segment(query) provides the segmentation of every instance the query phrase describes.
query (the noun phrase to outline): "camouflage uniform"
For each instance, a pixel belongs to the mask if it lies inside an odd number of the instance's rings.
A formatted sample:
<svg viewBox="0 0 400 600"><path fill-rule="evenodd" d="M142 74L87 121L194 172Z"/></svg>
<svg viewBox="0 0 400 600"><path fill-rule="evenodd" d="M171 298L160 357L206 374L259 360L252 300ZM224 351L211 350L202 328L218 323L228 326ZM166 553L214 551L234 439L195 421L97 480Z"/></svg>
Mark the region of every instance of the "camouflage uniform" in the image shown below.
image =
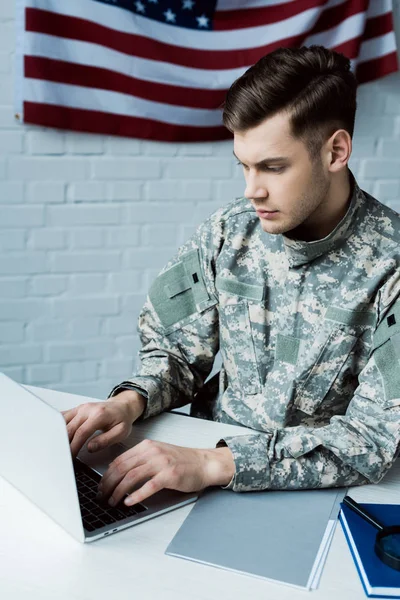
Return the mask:
<svg viewBox="0 0 400 600"><path fill-rule="evenodd" d="M345 217L326 238L311 242L294 240L284 235L272 235L263 231L256 213L247 199L239 199L215 212L167 265L153 283L139 319L139 330L142 342L140 373L113 389L112 395L125 386L137 387L147 398L147 406L143 418L192 402L192 414L254 429L254 434L224 438L218 445L228 445L234 457L236 473L227 487L236 491L311 488L353 485L380 481L397 456L400 434L400 265L400 216L363 191L353 181L353 194ZM214 381L202 388L220 348L223 363L217 387Z"/></svg>

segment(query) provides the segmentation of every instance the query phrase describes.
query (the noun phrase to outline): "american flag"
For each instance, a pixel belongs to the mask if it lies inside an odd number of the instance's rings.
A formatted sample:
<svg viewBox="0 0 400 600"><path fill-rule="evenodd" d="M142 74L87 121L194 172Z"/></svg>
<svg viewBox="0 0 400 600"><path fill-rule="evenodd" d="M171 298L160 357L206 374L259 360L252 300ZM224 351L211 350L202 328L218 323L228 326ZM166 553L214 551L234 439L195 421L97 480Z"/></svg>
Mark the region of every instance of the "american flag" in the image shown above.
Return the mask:
<svg viewBox="0 0 400 600"><path fill-rule="evenodd" d="M359 83L370 81L397 70L397 52L393 27L392 0L51 0L17 0L17 65L16 110L22 122L57 128L166 141L200 141L225 139L232 135L222 126L222 105L227 90L235 79L262 56L281 46L322 45L343 53L350 58Z"/></svg>

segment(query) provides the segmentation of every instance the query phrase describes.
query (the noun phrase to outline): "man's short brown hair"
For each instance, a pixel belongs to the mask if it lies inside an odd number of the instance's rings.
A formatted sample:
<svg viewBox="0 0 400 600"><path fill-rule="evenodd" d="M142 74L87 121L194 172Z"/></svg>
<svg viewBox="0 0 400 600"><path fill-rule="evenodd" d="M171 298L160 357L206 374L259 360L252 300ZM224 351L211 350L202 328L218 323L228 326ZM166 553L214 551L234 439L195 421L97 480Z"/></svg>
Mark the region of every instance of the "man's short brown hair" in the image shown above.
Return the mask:
<svg viewBox="0 0 400 600"><path fill-rule="evenodd" d="M321 46L311 46L298 48L279 48L262 58L233 83L226 96L223 113L223 124L232 132L242 132L257 126L266 119L282 111L287 111L290 116L291 132L294 138L298 138L305 142L312 160L319 156L322 145L337 129L344 129L353 137L356 108L356 79L350 68L350 60L343 55Z"/></svg>

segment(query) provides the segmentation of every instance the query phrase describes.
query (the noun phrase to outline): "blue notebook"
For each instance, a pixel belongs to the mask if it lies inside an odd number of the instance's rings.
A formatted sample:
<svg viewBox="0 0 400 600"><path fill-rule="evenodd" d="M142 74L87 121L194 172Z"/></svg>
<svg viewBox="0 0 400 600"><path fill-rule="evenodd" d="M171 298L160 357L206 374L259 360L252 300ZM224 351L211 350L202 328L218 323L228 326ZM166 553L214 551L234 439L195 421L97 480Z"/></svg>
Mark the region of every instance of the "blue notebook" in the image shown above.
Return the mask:
<svg viewBox="0 0 400 600"><path fill-rule="evenodd" d="M375 553L374 548L377 530L345 505L341 503L340 521L366 594L370 597L385 597L400 598L400 571L395 570L384 564ZM385 526L400 524L400 505L386 504L359 504Z"/></svg>

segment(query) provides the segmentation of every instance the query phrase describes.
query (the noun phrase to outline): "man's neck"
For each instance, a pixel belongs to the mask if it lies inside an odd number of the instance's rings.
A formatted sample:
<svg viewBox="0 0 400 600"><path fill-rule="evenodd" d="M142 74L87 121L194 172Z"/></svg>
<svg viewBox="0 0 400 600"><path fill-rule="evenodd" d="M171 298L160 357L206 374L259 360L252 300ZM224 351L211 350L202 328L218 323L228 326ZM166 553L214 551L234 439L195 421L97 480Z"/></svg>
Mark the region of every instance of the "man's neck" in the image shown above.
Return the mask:
<svg viewBox="0 0 400 600"><path fill-rule="evenodd" d="M349 171L347 170L342 180L333 182L329 192L329 196L320 208L309 219L294 230L288 233L288 237L308 242L322 239L328 236L340 222L347 213L353 193L354 183Z"/></svg>

